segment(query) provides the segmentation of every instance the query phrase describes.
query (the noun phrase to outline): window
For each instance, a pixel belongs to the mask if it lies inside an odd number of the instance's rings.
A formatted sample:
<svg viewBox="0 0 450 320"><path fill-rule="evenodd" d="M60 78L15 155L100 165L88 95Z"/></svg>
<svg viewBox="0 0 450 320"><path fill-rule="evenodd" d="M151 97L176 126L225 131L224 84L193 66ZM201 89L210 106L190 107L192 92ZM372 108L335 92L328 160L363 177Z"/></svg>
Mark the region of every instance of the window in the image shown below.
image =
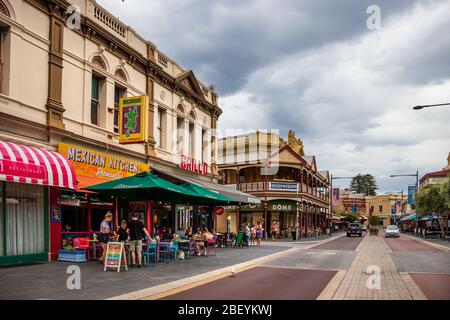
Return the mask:
<svg viewBox="0 0 450 320"><path fill-rule="evenodd" d="M92 77L91 94L91 124L98 125L99 125L99 107L100 87L100 78L94 76Z"/></svg>
<svg viewBox="0 0 450 320"><path fill-rule="evenodd" d="M204 128L202 131L202 162L208 161L207 160L207 156L205 152L207 151L207 142L208 144L207 137L207 132Z"/></svg>
<svg viewBox="0 0 450 320"><path fill-rule="evenodd" d="M189 124L189 146L190 156L193 158L195 158L195 127L193 123L191 121Z"/></svg>
<svg viewBox="0 0 450 320"><path fill-rule="evenodd" d="M379 212L381 213L383 211L383 207L381 204L379 207Z"/></svg>
<svg viewBox="0 0 450 320"><path fill-rule="evenodd" d="M10 28L6 26L0 25L0 92L4 94L8 94L9 88L9 80L8 82L9 77L10 45L11 35Z"/></svg>
<svg viewBox="0 0 450 320"><path fill-rule="evenodd" d="M177 117L177 150L178 154L183 154L184 150L183 145L183 140L184 132L183 134L184 128L184 119L180 117Z"/></svg>
<svg viewBox="0 0 450 320"><path fill-rule="evenodd" d="M120 98L125 97L125 92L127 91L123 88L118 86L115 86L114 91L114 118L113 122L114 130L115 133L119 133L119 110Z"/></svg>
<svg viewBox="0 0 450 320"><path fill-rule="evenodd" d="M165 110L161 108L158 108L157 111L157 117L156 136L157 146L161 148L165 147L164 146L164 124L165 114Z"/></svg>

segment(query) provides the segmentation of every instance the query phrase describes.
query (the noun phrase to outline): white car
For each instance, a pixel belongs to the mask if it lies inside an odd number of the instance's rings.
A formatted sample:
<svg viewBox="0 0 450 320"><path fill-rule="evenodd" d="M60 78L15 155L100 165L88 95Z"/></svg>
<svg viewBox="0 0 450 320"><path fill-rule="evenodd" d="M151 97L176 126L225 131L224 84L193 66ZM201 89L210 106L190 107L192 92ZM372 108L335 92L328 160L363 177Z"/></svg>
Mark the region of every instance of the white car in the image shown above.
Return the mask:
<svg viewBox="0 0 450 320"><path fill-rule="evenodd" d="M385 236L386 238L391 237L397 237L397 239L400 235L400 232L399 228L395 225L391 225L387 227L385 231Z"/></svg>

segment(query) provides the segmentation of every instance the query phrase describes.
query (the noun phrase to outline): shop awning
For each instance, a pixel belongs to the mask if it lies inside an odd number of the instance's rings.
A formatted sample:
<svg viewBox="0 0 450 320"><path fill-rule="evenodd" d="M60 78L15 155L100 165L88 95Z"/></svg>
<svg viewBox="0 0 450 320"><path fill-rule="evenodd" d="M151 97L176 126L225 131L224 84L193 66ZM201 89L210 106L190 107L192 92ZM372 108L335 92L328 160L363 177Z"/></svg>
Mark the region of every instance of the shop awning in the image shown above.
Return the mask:
<svg viewBox="0 0 450 320"><path fill-rule="evenodd" d="M57 152L49 151L39 148L17 144L0 140L0 180L7 181L40 185L52 186L71 189L77 189L77 183L74 169L69 161Z"/></svg>
<svg viewBox="0 0 450 320"><path fill-rule="evenodd" d="M422 219L419 220L424 221L429 221L436 220L438 219L436 215L432 214L427 214L429 215L426 215L420 218Z"/></svg>
<svg viewBox="0 0 450 320"><path fill-rule="evenodd" d="M238 191L217 183L204 181L187 175L179 172L173 172L162 168L157 165L152 165L152 170L158 173L160 173L181 181L188 182L199 186L209 190L213 192L219 193L221 195L231 199L238 203L247 204L261 204L261 200L257 197L251 195L240 191Z"/></svg>
<svg viewBox="0 0 450 320"><path fill-rule="evenodd" d="M144 199L172 202L176 202L187 197L200 197L197 193L183 187L175 184L156 175L148 172L143 172L130 177L115 180L88 187L85 188L86 190L108 195L123 197L132 200L146 200Z"/></svg>
<svg viewBox="0 0 450 320"><path fill-rule="evenodd" d="M413 214L409 215L400 219L400 221L404 221L415 220L416 218L416 214Z"/></svg>
<svg viewBox="0 0 450 320"><path fill-rule="evenodd" d="M206 204L212 203L217 204L230 204L236 202L232 199L224 196L217 192L214 192L205 188L204 188L192 183L187 182L181 185L181 186L192 191L197 193L201 198L197 199L193 198L189 199L189 203Z"/></svg>

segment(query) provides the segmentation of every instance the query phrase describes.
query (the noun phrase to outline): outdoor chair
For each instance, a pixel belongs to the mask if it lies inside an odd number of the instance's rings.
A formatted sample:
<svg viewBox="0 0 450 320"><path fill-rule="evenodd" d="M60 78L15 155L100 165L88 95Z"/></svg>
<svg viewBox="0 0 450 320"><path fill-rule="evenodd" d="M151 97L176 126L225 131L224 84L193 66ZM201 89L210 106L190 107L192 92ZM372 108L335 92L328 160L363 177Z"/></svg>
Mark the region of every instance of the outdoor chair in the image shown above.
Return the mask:
<svg viewBox="0 0 450 320"><path fill-rule="evenodd" d="M77 250L82 250L86 252L86 259L89 260L90 256L90 252L91 248L89 240L89 237L79 237L73 239L74 247Z"/></svg>
<svg viewBox="0 0 450 320"><path fill-rule="evenodd" d="M186 259L190 259L191 255L191 247L195 255L195 241L191 240L190 241L186 241L182 242L179 243L179 249L185 253L185 257ZM192 241L194 242L192 246Z"/></svg>
<svg viewBox="0 0 450 320"><path fill-rule="evenodd" d="M212 238L214 239L208 239L207 243L206 252L208 256L211 255L217 256L216 255L216 239ZM211 252L214 252L214 254L209 253Z"/></svg>
<svg viewBox="0 0 450 320"><path fill-rule="evenodd" d="M147 245L146 249L142 253L143 258L144 266L148 266L152 264L155 265L157 264L158 260L158 247L156 242L149 242Z"/></svg>
<svg viewBox="0 0 450 320"><path fill-rule="evenodd" d="M178 248L178 246L176 243L172 244L169 242L160 242L158 245L158 257L159 261L166 262L170 262L176 260Z"/></svg>

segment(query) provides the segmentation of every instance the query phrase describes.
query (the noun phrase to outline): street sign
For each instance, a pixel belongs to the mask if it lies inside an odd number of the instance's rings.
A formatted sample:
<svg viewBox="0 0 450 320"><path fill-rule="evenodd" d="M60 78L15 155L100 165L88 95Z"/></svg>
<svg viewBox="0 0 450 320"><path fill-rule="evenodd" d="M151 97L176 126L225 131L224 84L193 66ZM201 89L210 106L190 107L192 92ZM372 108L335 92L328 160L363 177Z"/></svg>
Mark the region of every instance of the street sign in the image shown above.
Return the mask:
<svg viewBox="0 0 450 320"><path fill-rule="evenodd" d="M416 186L408 186L408 204L410 204L415 205L415 201L414 199L416 191Z"/></svg>

